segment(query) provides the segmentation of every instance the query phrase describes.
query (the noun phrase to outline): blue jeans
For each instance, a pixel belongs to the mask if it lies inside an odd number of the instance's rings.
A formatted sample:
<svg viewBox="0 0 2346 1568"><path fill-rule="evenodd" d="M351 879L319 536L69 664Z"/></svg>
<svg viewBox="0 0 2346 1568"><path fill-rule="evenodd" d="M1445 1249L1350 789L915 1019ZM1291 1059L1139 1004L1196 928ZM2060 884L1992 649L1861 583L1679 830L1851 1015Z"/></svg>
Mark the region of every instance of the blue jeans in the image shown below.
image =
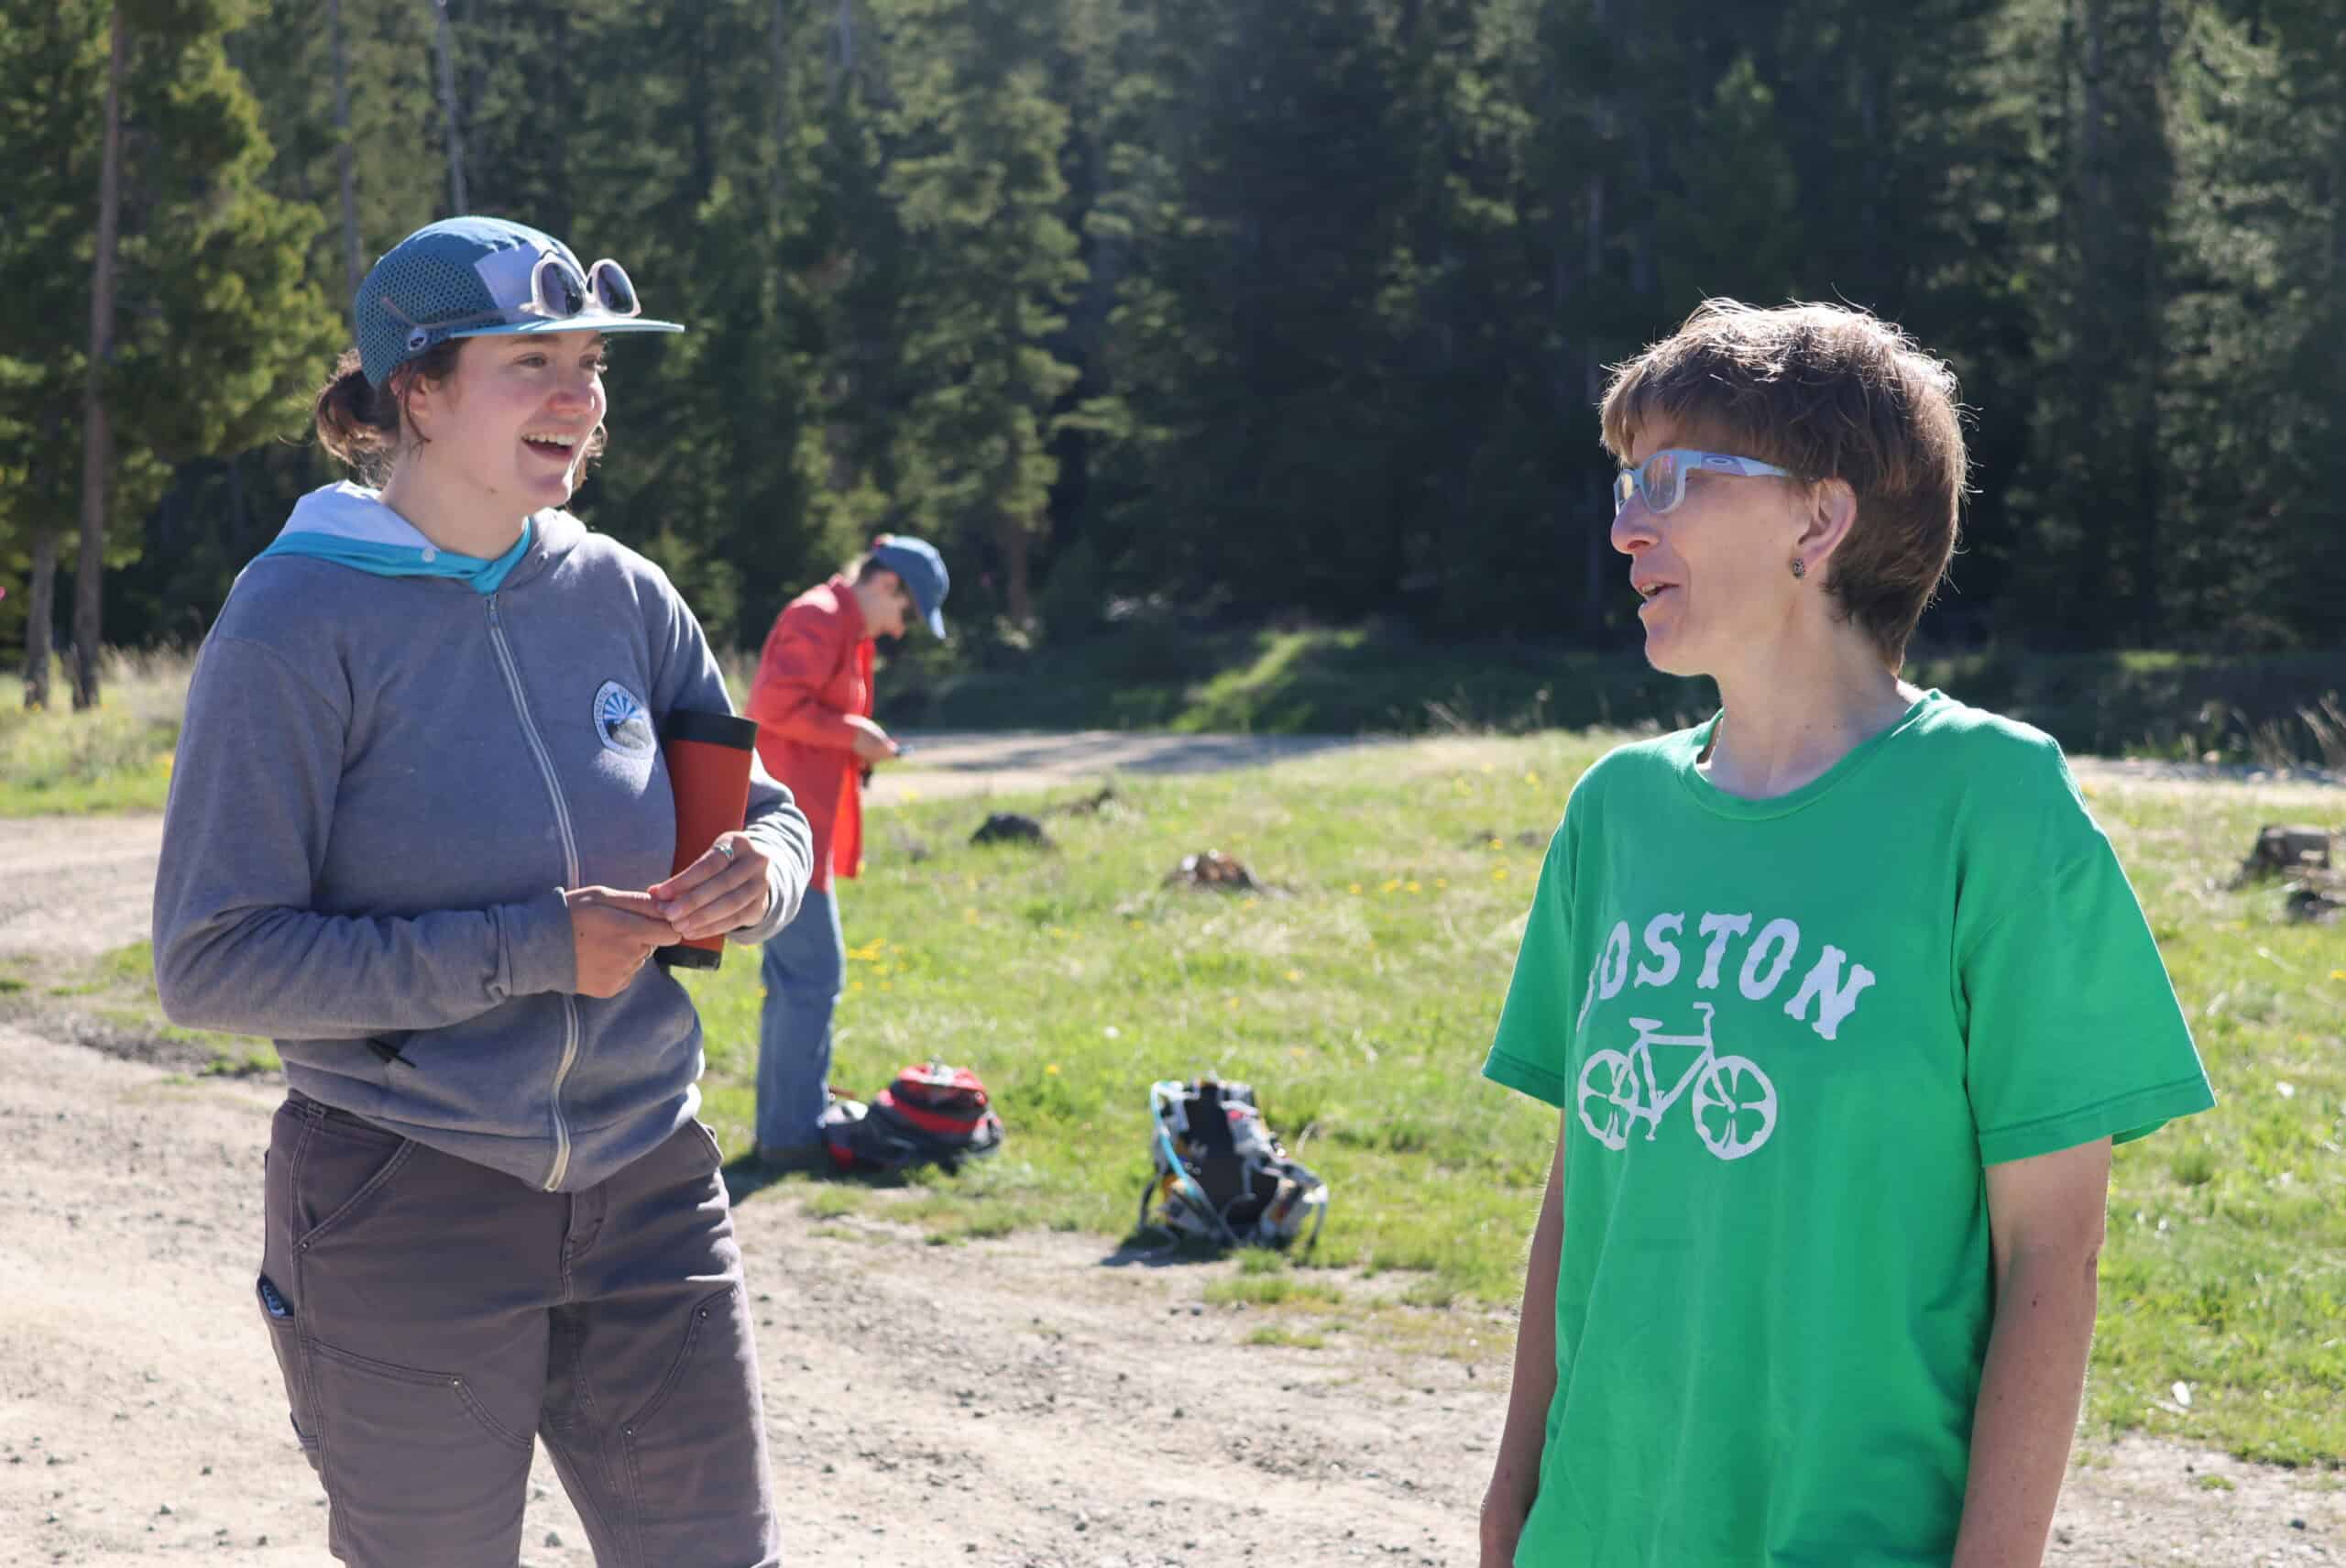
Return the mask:
<svg viewBox="0 0 2346 1568"><path fill-rule="evenodd" d="M845 949L834 892L809 890L794 921L762 945L762 972L764 985L757 1077L756 1140L767 1149L801 1148L820 1142L820 1118L826 1106L832 1056L832 1018L844 984Z"/></svg>

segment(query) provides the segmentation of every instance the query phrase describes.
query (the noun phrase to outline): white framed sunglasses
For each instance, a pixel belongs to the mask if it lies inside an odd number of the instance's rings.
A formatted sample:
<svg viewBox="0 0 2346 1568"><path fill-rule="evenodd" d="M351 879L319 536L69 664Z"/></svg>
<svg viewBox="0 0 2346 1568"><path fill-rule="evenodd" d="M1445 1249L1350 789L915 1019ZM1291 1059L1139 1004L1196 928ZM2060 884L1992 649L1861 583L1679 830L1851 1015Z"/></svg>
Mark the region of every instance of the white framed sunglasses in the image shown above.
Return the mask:
<svg viewBox="0 0 2346 1568"><path fill-rule="evenodd" d="M444 321L424 322L408 314L388 294L379 301L382 310L412 329L407 346L418 351L435 336L477 335L476 329L488 325L521 326L534 322L565 323L587 316L581 325L597 325L614 320L631 320L641 315L641 302L625 269L614 258L598 258L583 273L562 254L549 251L542 255L530 271L530 299L514 306Z"/></svg>
<svg viewBox="0 0 2346 1568"><path fill-rule="evenodd" d="M583 274L561 254L549 252L541 257L531 273L532 301L529 309L540 316L566 321L586 313L590 298L600 313L631 318L641 313L641 302L627 273L616 260L607 258L596 260Z"/></svg>
<svg viewBox="0 0 2346 1568"><path fill-rule="evenodd" d="M1617 518L1633 495L1642 499L1650 512L1659 516L1675 510L1684 499L1688 473L1700 472L1733 477L1798 477L1790 470L1755 459L1694 449L1670 448L1654 452L1636 466L1619 470L1612 487Z"/></svg>

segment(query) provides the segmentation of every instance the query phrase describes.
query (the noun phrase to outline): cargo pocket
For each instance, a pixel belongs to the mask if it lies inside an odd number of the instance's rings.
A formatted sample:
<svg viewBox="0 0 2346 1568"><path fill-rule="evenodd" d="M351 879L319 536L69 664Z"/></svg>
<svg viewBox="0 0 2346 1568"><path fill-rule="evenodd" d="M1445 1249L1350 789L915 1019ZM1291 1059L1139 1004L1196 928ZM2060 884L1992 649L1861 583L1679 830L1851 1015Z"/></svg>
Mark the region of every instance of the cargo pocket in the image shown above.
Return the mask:
<svg viewBox="0 0 2346 1568"><path fill-rule="evenodd" d="M292 1307L265 1273L257 1278L256 1295L288 1398L290 1420L302 1453L315 1471L322 1467L310 1394L306 1355Z"/></svg>
<svg viewBox="0 0 2346 1568"><path fill-rule="evenodd" d="M399 1366L312 1341L308 1347L318 1404L325 1423L321 1433L328 1482L357 1480L366 1491L380 1491L385 1477L398 1477L398 1491L409 1497L432 1497L454 1518L469 1518L520 1485L532 1453L532 1439L515 1433L490 1414L461 1375Z"/></svg>
<svg viewBox="0 0 2346 1568"><path fill-rule="evenodd" d="M305 1343L315 1392L322 1475L334 1509L329 1521L329 1547L346 1561L374 1563L488 1560L458 1552L455 1543L488 1541L520 1527L533 1443L492 1417L462 1375L406 1367L365 1357L311 1338Z"/></svg>
<svg viewBox="0 0 2346 1568"><path fill-rule="evenodd" d="M652 1398L620 1427L634 1508L648 1524L701 1514L713 1518L756 1514L767 1507L764 1433L756 1362L740 1288L736 1285L696 1302L685 1321L685 1339L666 1376Z"/></svg>

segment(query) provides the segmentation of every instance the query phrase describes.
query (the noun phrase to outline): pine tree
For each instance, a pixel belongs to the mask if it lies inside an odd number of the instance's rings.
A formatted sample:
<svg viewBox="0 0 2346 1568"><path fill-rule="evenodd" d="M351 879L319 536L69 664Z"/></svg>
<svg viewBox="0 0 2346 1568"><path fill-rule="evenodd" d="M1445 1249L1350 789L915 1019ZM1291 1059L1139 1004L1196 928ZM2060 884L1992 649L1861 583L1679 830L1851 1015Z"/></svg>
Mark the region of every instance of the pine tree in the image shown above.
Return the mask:
<svg viewBox="0 0 2346 1568"><path fill-rule="evenodd" d="M120 636L187 635L324 465L309 447L274 444L345 338L352 272L458 201L542 225L634 274L650 309L694 330L615 345L613 446L578 507L668 566L719 637L751 640L784 597L889 526L933 533L955 563L961 622L1074 634L1135 599L1255 620L1284 612L1607 644L1629 630L1593 409L1607 367L1671 328L1704 293L1850 300L1899 321L1955 364L1976 412L1967 551L1926 634L2090 646L2148 639L2265 647L2334 640L2344 558L2330 546L2346 483L2346 53L2331 0L710 0L687 7L499 0L261 6L254 0L128 0L119 302L98 378L119 444L105 510L105 619ZM97 0L59 0L0 28L0 131L11 151L0 259L0 568L30 580L0 602L0 631L46 650L59 552L78 504L111 11Z"/></svg>
<svg viewBox="0 0 2346 1568"><path fill-rule="evenodd" d="M1253 614L1296 606L1350 618L1385 608L1409 571L1400 522L1412 433L1396 414L1406 371L1409 291L1395 280L1405 262L1413 170L1390 32L1372 0L1301 0L1294 5L1259 6L1222 0L1168 0L1157 26L1153 100L1126 130L1128 155L1146 173L1135 185L1137 264L1124 291L1117 361L1125 428L1116 521L1128 574L1138 581Z"/></svg>
<svg viewBox="0 0 2346 1568"><path fill-rule="evenodd" d="M1059 161L1068 129L1066 111L1046 91L1046 73L1069 14L1063 0L890 0L873 8L888 72L880 125L890 162L883 184L904 245L894 334L895 379L908 399L892 441L893 510L907 531L936 537L978 587L999 583L991 598L1015 629L1034 621L1030 558L1056 473L1047 421L1077 373L1053 352L1067 304L1082 277L1074 236L1060 211L1066 190Z"/></svg>
<svg viewBox="0 0 2346 1568"><path fill-rule="evenodd" d="M2241 0L2193 9L2179 48L2175 286L2166 327L2170 361L2164 433L2174 528L2165 544L2188 603L2182 622L2197 639L2253 648L2336 645L2346 598L2346 565L2335 543L2346 518L2346 36L2332 7L2314 0Z"/></svg>
<svg viewBox="0 0 2346 1568"><path fill-rule="evenodd" d="M0 599L0 626L24 637L26 706L49 704L58 542L73 528L80 474L65 455L76 452L87 351L86 237L94 231L99 181L93 107L102 105L107 57L100 8L82 0L33 11L0 30L0 143L10 149L9 222L0 227L0 562L12 578L21 571L28 591Z"/></svg>
<svg viewBox="0 0 2346 1568"><path fill-rule="evenodd" d="M97 701L98 573L136 557L139 543L121 525L143 515L166 487L171 463L212 452L239 450L288 425L335 334L330 309L305 274L305 256L323 221L316 210L273 199L257 182L270 153L253 101L226 59L222 40L239 19L236 6L217 0L125 0L120 230L111 310L104 312L106 356L94 382L112 437L99 451L104 485L77 571L77 706ZM49 198L27 229L49 236L48 267L80 261L74 306L25 320L21 338L40 361L90 374L72 334L92 323L88 260L95 254L96 162L106 110L100 61L114 7L73 0L55 11L56 30L36 45L81 92L57 100L44 134L60 134L85 155L76 175L30 187ZM84 488L58 476L58 421L53 379L17 424L34 436L18 456L0 462L28 470L31 503ZM54 510L16 522L34 545L59 532ZM34 294L57 302L63 282L54 280Z"/></svg>

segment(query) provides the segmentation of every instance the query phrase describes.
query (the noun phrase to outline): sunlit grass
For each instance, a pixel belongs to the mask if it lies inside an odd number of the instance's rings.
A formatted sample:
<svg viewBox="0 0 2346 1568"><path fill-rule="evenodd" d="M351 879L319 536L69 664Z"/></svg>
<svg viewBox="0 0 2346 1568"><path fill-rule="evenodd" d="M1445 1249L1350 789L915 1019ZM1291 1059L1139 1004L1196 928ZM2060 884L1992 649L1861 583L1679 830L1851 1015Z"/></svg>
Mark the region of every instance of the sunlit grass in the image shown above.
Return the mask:
<svg viewBox="0 0 2346 1568"><path fill-rule="evenodd" d="M1571 782L1606 739L1550 736L1408 747L1233 775L1119 784L1128 813L1048 817L1058 854L970 848L964 840L987 804L915 804L887 817L930 850L925 861L885 858L842 891L852 979L839 1016L839 1081L868 1094L902 1063L936 1055L980 1069L1012 1129L1003 1155L888 1206L948 1235L981 1233L989 1216L1099 1234L1104 1252L1129 1232L1147 1172L1146 1089L1150 1080L1213 1070L1254 1082L1274 1125L1331 1182L1335 1200L1315 1264L1409 1274L1396 1299L1414 1306L1487 1307L1518 1295L1523 1245L1554 1138L1554 1113L1476 1078L1514 955L1526 898ZM2346 1451L2346 943L2337 929L2285 924L2276 888L2222 885L2272 806L2209 789L2181 795L2104 791L2092 802L2131 868L2220 1091L2220 1108L2118 1151L2090 1405L2100 1426L2178 1432L2257 1457L2310 1464ZM736 951L718 975L696 978L710 1042L711 1113L730 1147L748 1143L758 992L755 963ZM1234 853L1280 893L1234 897L1161 885L1181 855L1211 847ZM1217 1298L1277 1307L1314 1276L1248 1254L1248 1272L1213 1287Z"/></svg>
<svg viewBox="0 0 2346 1568"><path fill-rule="evenodd" d="M59 1032L86 1038L93 1029L116 1047L168 1060L199 1076L248 1077L277 1073L281 1064L273 1046L267 1040L175 1025L162 1016L153 986L151 946L142 940L89 959L37 959L27 956L0 957L0 1015L60 1025Z"/></svg>
<svg viewBox="0 0 2346 1568"><path fill-rule="evenodd" d="M2089 1395L2094 1413L2120 1426L2138 1425L2218 1441L2249 1458L2334 1464L2346 1451L2346 1412L2336 1392L2346 1386L2346 938L2338 927L2286 923L2275 884L2225 885L2260 825L2275 819L2275 808L2228 792L2102 792L2092 799L2143 899L2220 1100L2217 1109L2119 1150L2102 1274L2102 1306ZM2187 1386L2188 1406L2174 1398L2176 1383Z"/></svg>
<svg viewBox="0 0 2346 1568"><path fill-rule="evenodd" d="M1310 1349L1325 1348L1327 1336L1321 1332L1290 1328L1278 1325L1267 1325L1250 1331L1244 1343L1252 1345Z"/></svg>
<svg viewBox="0 0 2346 1568"><path fill-rule="evenodd" d="M72 711L71 672L60 665L52 676L50 707L28 711L14 688L0 704L0 817L160 809L168 791L171 755L177 740L192 660L184 655L114 653L105 658L101 673L101 705L93 710Z"/></svg>
<svg viewBox="0 0 2346 1568"><path fill-rule="evenodd" d="M917 806L889 819L933 849L922 863L881 862L842 891L851 952L835 1076L848 1091L869 1093L902 1063L937 1054L984 1072L1013 1134L1004 1153L917 1197L922 1211L954 1225L952 1204L973 1201L1114 1236L1129 1229L1150 1163L1143 1134L1147 1082L1213 1070L1255 1082L1275 1126L1341 1193L1320 1255L1365 1267L1455 1271L1495 1298L1512 1288L1521 1193L1542 1177L1551 1113L1488 1091L1474 1072L1512 958L1521 909L1571 777L1603 748L1600 740L1561 738L1488 748L1494 756L1404 780L1433 753L1402 751L1372 775L1354 763L1298 764L1258 774L1123 786L1131 810L1050 819L1058 853L973 849L961 842L981 812L972 805ZM709 1112L732 1147L748 1145L758 991L753 958L736 949L718 975L694 978L710 1048ZM1236 897L1163 885L1182 854L1225 848L1281 892ZM1429 1172L1445 1184L1446 1207L1427 1212L1411 1197Z"/></svg>
<svg viewBox="0 0 2346 1568"><path fill-rule="evenodd" d="M1546 838L1578 773L1610 743L1606 736L1551 734L1524 740L1456 740L1303 761L1244 773L1119 782L1119 805L1096 816L1048 815L1058 851L971 848L967 836L985 811L1022 803L929 801L886 811L869 875L841 887L851 974L839 1018L836 1082L869 1095L904 1063L938 1057L981 1071L1011 1131L998 1157L882 1193L789 1179L768 1194L808 1197L828 1222L876 1210L945 1244L1027 1228L1094 1234L1105 1257L1130 1234L1149 1161L1146 1098L1151 1080L1214 1071L1253 1082L1273 1125L1332 1186L1332 1215L1309 1268L1251 1253L1217 1299L1272 1313L1278 1334L1327 1334L1295 1314L1342 1309L1362 1333L1399 1332L1400 1315L1358 1299L1355 1277L1409 1307L1450 1307L1475 1356L1501 1354L1477 1315L1518 1295L1523 1246L1553 1142L1554 1113L1478 1079ZM2131 870L2218 1088L2220 1107L2118 1151L2089 1404L2099 1428L2150 1427L2264 1459L2318 1464L2346 1448L2346 935L2284 921L2276 887L2225 885L2258 826L2288 814L2238 790L2102 791L2092 802ZM730 1151L750 1147L759 991L755 954L734 948L719 972L689 977L707 1027L707 1115ZM143 948L71 977L0 969L0 1005L37 1005L49 982L117 1006L145 984ZM1164 884L1181 856L1211 848L1235 854L1277 892L1236 896ZM920 860L894 851L898 831L927 847ZM217 1059L236 1061L247 1043L223 1042Z"/></svg>

